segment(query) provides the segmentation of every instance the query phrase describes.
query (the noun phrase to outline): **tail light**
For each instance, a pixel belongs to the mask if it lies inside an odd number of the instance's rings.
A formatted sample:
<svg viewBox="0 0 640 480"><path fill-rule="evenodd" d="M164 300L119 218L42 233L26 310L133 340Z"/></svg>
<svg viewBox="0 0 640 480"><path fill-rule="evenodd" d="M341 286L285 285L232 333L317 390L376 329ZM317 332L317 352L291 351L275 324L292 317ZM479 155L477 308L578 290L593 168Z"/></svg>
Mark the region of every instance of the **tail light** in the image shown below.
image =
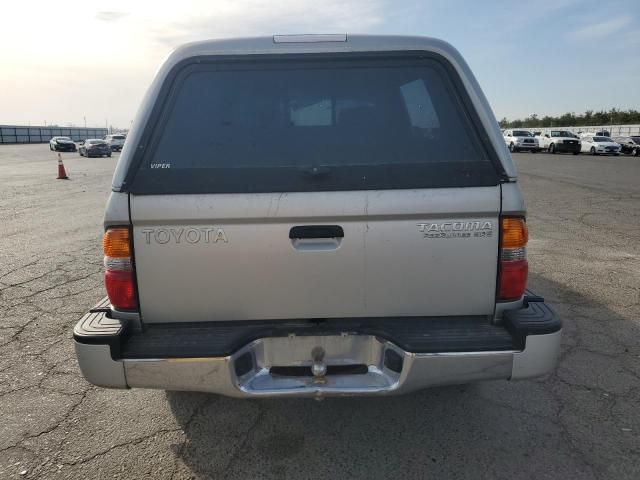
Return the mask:
<svg viewBox="0 0 640 480"><path fill-rule="evenodd" d="M525 219L521 217L502 217L500 228L501 235L500 240L500 255L497 297L498 301L511 301L520 299L524 293L526 288L528 272L528 264L526 256L526 247L528 240L528 231Z"/></svg>
<svg viewBox="0 0 640 480"><path fill-rule="evenodd" d="M103 238L104 264L106 269L104 277L106 290L111 304L116 310L136 310L138 307L132 259L132 254L130 232L129 227L117 227L107 229Z"/></svg>

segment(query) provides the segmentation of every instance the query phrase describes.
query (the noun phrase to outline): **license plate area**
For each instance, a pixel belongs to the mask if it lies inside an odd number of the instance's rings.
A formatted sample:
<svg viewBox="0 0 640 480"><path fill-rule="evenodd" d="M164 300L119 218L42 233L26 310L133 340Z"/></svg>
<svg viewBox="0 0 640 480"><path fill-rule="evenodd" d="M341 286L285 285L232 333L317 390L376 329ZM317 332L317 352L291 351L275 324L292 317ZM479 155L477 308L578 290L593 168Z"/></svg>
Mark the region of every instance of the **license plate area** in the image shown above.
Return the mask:
<svg viewBox="0 0 640 480"><path fill-rule="evenodd" d="M310 377L314 376L313 369L309 366L274 366L269 369L271 376L297 377ZM355 364L351 365L327 365L325 376L338 375L363 375L368 373L368 366L363 364Z"/></svg>
<svg viewBox="0 0 640 480"><path fill-rule="evenodd" d="M300 394L319 395L325 393L342 394L346 395L376 392L395 389L402 373L402 366L405 353L389 341L370 335L345 334L340 335L320 336L300 336L272 337L256 340L235 354L232 359L236 385L242 391L256 395L270 395L294 390Z"/></svg>

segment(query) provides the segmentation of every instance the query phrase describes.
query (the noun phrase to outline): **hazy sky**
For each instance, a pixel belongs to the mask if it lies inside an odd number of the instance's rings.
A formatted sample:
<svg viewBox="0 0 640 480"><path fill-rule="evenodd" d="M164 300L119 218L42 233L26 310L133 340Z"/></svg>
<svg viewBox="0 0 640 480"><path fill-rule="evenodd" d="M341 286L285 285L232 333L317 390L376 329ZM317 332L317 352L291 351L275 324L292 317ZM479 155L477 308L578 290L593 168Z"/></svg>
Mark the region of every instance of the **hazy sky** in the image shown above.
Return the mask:
<svg viewBox="0 0 640 480"><path fill-rule="evenodd" d="M0 123L69 123L95 125L128 126L158 65L173 47L188 41L210 38L297 33L346 33L415 34L445 38L462 52L479 80L498 118L551 114L614 107L640 109L640 0L533 0L525 1L435 0L391 1L382 0L326 1L294 0L186 0L174 1L146 0L79 0L7 1L0 8Z"/></svg>

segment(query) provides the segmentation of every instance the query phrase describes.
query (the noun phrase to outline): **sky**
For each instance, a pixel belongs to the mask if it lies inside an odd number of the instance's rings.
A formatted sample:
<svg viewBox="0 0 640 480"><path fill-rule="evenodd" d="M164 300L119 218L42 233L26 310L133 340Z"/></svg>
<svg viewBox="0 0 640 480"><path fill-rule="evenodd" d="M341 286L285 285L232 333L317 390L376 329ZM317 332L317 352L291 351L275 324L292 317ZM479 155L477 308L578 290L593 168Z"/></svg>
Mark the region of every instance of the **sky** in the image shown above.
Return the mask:
<svg viewBox="0 0 640 480"><path fill-rule="evenodd" d="M216 38L301 33L355 33L424 35L443 39L454 45L467 60L491 103L497 118L522 118L536 112L540 116L611 108L640 109L640 0L491 0L345 0L187 0L173 1L147 0L29 0L4 2L1 9L0 48L0 124L48 124L129 127L145 91L160 63L173 48L188 41Z"/></svg>

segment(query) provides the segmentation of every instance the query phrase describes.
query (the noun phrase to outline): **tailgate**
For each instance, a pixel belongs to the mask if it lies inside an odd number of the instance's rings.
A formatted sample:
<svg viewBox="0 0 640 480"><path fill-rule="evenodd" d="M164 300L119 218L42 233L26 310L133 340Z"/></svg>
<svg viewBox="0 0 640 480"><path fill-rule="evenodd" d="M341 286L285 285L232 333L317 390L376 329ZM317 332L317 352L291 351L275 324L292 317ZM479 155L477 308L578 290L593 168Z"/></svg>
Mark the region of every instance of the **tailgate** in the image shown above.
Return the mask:
<svg viewBox="0 0 640 480"><path fill-rule="evenodd" d="M493 313L498 246L497 223L500 205L499 186L457 189L232 195L195 195L131 196L131 205L140 305L144 322L184 322L228 320L401 316L488 315ZM309 238L290 238L293 227L310 226L341 227L344 236L324 238L324 231L310 230Z"/></svg>

